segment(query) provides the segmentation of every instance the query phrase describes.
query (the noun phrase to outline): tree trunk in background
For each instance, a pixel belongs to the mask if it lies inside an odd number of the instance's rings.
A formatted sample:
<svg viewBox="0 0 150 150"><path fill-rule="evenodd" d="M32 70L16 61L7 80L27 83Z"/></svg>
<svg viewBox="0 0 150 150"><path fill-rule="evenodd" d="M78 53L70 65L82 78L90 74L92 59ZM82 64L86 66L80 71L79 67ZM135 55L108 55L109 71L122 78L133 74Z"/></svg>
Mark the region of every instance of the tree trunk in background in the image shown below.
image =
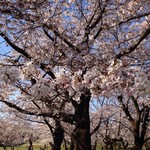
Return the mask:
<svg viewBox="0 0 150 150"><path fill-rule="evenodd" d="M109 149L109 150L113 150L113 143L111 143Z"/></svg>
<svg viewBox="0 0 150 150"><path fill-rule="evenodd" d="M14 146L11 146L11 150L14 150Z"/></svg>
<svg viewBox="0 0 150 150"><path fill-rule="evenodd" d="M70 150L74 150L74 144L71 136L71 139Z"/></svg>
<svg viewBox="0 0 150 150"><path fill-rule="evenodd" d="M142 148L144 144L144 140L145 134L142 134L140 128L140 124L141 124L140 120L141 121L139 118L138 122L137 120L134 126L134 150L142 150Z"/></svg>
<svg viewBox="0 0 150 150"><path fill-rule="evenodd" d="M65 150L68 150L67 142L64 138L64 144Z"/></svg>
<svg viewBox="0 0 150 150"><path fill-rule="evenodd" d="M53 137L54 143L52 149L53 150L61 150L61 145L64 138L64 130L60 123L60 120L55 120L55 129L53 133Z"/></svg>
<svg viewBox="0 0 150 150"><path fill-rule="evenodd" d="M91 94L89 90L87 89L86 88L82 94L81 93L80 99L80 103L78 104L76 103L75 111L75 115L76 121L75 119L76 125L72 135L72 139L74 146L74 150L91 150L91 141L90 130L90 126L89 109L89 104L91 96Z"/></svg>
<svg viewBox="0 0 150 150"><path fill-rule="evenodd" d="M3 149L6 150L6 146L3 146Z"/></svg>
<svg viewBox="0 0 150 150"><path fill-rule="evenodd" d="M142 150L143 144L144 146L146 131L147 133L149 119L150 111L150 107L146 105L145 106L143 105L141 110L141 108L138 102L138 97L136 98L133 96L131 96L131 99L134 105L133 104L135 111L136 109L134 116L131 115L128 105L123 101L123 97L121 94L119 97L118 95L118 100L122 107L121 107L125 114L132 126L133 127L134 143L133 149L136 150Z"/></svg>
<svg viewBox="0 0 150 150"><path fill-rule="evenodd" d="M29 139L29 145L28 150L33 150L32 137Z"/></svg>
<svg viewBox="0 0 150 150"><path fill-rule="evenodd" d="M144 146L144 141L143 141L138 137L134 139L134 150L142 150L143 144Z"/></svg>
<svg viewBox="0 0 150 150"><path fill-rule="evenodd" d="M94 144L92 150L96 150L97 146L97 139L96 139Z"/></svg>

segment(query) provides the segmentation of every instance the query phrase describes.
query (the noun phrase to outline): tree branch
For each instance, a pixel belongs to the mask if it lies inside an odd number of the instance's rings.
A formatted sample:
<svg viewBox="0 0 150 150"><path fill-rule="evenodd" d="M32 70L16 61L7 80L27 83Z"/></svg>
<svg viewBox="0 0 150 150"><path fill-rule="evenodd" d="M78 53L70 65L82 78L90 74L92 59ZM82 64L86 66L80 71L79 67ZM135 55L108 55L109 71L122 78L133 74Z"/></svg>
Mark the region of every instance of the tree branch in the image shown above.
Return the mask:
<svg viewBox="0 0 150 150"><path fill-rule="evenodd" d="M91 136L96 133L98 129L99 129L101 124L102 119L101 116L98 124L93 130L90 134Z"/></svg>
<svg viewBox="0 0 150 150"><path fill-rule="evenodd" d="M11 108L15 109L16 110L21 113L34 116L42 116L54 118L57 118L57 116L52 114L53 113L44 113L32 112L24 109L10 102L0 99L0 103L1 102L5 104Z"/></svg>
<svg viewBox="0 0 150 150"><path fill-rule="evenodd" d="M134 51L141 42L150 34L150 25L141 36L138 41L126 50L122 52L121 52L118 54L117 54L116 58L120 59L122 57L128 54L129 54Z"/></svg>
<svg viewBox="0 0 150 150"><path fill-rule="evenodd" d="M53 42L55 42L54 38L48 34L48 33L45 28L44 26L43 29L43 30L47 37Z"/></svg>
<svg viewBox="0 0 150 150"><path fill-rule="evenodd" d="M61 35L58 31L55 30L53 31L55 35L56 35L61 39L71 48L75 50L79 53L81 53L81 50L75 46L64 37L62 36Z"/></svg>
<svg viewBox="0 0 150 150"><path fill-rule="evenodd" d="M0 36L2 36L7 43L15 50L24 56L29 59L31 59L31 56L26 52L24 52L26 51L22 49L17 46L11 42L9 38L4 34L3 34L1 31Z"/></svg>
<svg viewBox="0 0 150 150"><path fill-rule="evenodd" d="M0 32L0 36L2 36L7 43L16 51L24 56L29 59L33 59L32 58L27 52L24 52L26 51L21 48L17 46L13 43L11 41L5 34L1 33ZM45 72L53 79L55 79L55 76L53 72L49 69L49 70ZM41 62L40 67L44 72L45 70L47 65L43 63L42 64Z"/></svg>
<svg viewBox="0 0 150 150"><path fill-rule="evenodd" d="M137 98L134 98L132 95L131 99L133 103L137 113L138 117L139 117L141 113L137 100Z"/></svg>
<svg viewBox="0 0 150 150"><path fill-rule="evenodd" d="M142 17L149 16L150 14L150 12L145 12L145 13L134 16L131 17L126 19L126 20L119 22L118 26L119 25L121 25L132 20L137 19Z"/></svg>
<svg viewBox="0 0 150 150"><path fill-rule="evenodd" d="M63 43L65 43L71 48L75 50L79 53L81 53L81 50L77 47L75 46L63 36L61 34L58 30L55 29L57 28L51 25L47 26L49 25L44 24L43 26L44 30L46 28L52 30L52 32L62 40L65 42ZM52 39L46 30L44 31L46 35L52 40ZM45 31L46 31L47 32L45 32Z"/></svg>
<svg viewBox="0 0 150 150"><path fill-rule="evenodd" d="M128 118L128 119L133 126L134 126L135 121L131 115L128 109L123 102L123 97L122 96L118 96L118 100L121 105L123 110L125 114Z"/></svg>
<svg viewBox="0 0 150 150"><path fill-rule="evenodd" d="M45 123L49 128L52 134L53 134L53 128L48 121L44 115L43 118L43 119ZM40 110L41 110L41 107L33 100L32 99L33 104Z"/></svg>

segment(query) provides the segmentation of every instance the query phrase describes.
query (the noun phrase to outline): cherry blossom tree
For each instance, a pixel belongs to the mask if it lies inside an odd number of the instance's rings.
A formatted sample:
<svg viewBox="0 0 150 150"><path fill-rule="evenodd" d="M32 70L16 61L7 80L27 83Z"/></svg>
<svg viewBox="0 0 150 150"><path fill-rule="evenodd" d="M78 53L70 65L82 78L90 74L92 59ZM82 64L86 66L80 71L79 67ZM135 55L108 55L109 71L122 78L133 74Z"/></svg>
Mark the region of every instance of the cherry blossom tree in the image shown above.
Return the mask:
<svg viewBox="0 0 150 150"><path fill-rule="evenodd" d="M145 70L144 67L149 65L149 53L150 14L149 10L150 0L134 1L122 0L59 0L31 0L25 1L13 0L2 0L0 3L0 35L12 49L9 55L2 55L0 61L0 69L1 73L0 78L0 84L1 88L0 101L22 113L30 115L54 118L75 125L72 135L72 139L75 150L91 150L90 121L90 102L95 101L100 97L115 98L120 101L126 115L128 115L124 108L128 108L122 102L122 97L128 101L127 99L139 97L138 101L145 104L140 106L146 108L146 118L149 118L149 100L150 96L149 87L150 77L148 67ZM135 141L135 147L139 150L142 148ZM146 126L150 120L146 119ZM143 98L144 102L140 101Z"/></svg>
<svg viewBox="0 0 150 150"><path fill-rule="evenodd" d="M15 119L11 120L10 118L2 116L4 117L0 119L0 135L1 133L0 142L0 146L4 148L5 150L7 147L11 147L12 150L14 149L14 146L17 146L27 143L30 138L31 134L33 135L34 139L37 139L37 135L33 132L34 130L30 125L24 122L18 121Z"/></svg>
<svg viewBox="0 0 150 150"><path fill-rule="evenodd" d="M114 145L119 146L119 149L125 149L128 147L126 146L133 147L134 144L134 149L138 149L139 147L143 147L144 143L145 143L150 139L149 134L149 124L150 126L149 119L149 111L148 106L144 103L142 99L136 99L132 96L131 99L126 99L125 101L121 95L119 98L118 96L119 102L119 103L114 99L105 100L105 104L99 108L98 109L98 110L93 113L91 121L92 121L92 127L97 125L98 124L99 125L97 130L96 131L96 137L92 137L92 139L95 138L102 144L100 145L105 145L106 149L108 150L112 150L116 147Z"/></svg>
<svg viewBox="0 0 150 150"><path fill-rule="evenodd" d="M123 100L123 97L121 96L119 96L118 99L122 106L122 108L125 114L132 126L132 131L134 138L134 148L135 150L142 149L144 143L150 139L150 137L146 137L147 132L148 132L149 119L150 110L149 105L145 105L144 102L140 102L143 104L139 104L138 100L136 99L139 99L132 96L131 99L132 103L134 104L129 106L130 101L129 103L128 99L125 103ZM135 108L132 108L132 111L130 110L132 106L133 107Z"/></svg>
<svg viewBox="0 0 150 150"><path fill-rule="evenodd" d="M46 149L46 147L50 146L52 150L60 149L63 141L64 139L64 128L61 124L60 120L59 119L55 119L47 117L40 117L27 115L20 113L16 112L18 111L8 110L15 113L16 117L20 119L31 123L33 127L35 132L36 132L38 136L38 140L44 145L43 149ZM30 144L29 148L30 150L33 149L33 142L36 140L34 134L31 134L31 137L29 139L29 144Z"/></svg>
<svg viewBox="0 0 150 150"><path fill-rule="evenodd" d="M96 135L91 137L93 138L91 139L96 138L95 140L100 144L102 148L109 150L112 150L116 148L114 147L118 147L118 149L122 149L125 150L130 143L131 145L131 141L133 141L132 135L129 129L130 127L128 122L125 118L123 112L120 108L120 106L117 106L114 99L103 99L105 100L101 106L93 113L91 121L92 121L92 127L94 127L94 130L92 131L96 131L94 134ZM129 138L129 137L131 137L130 141ZM92 133L94 132L90 132ZM95 130L96 129L98 130Z"/></svg>
<svg viewBox="0 0 150 150"><path fill-rule="evenodd" d="M10 109L9 111L15 113L15 114L19 119L32 123L37 134L41 136L37 137L42 140L44 144L49 145L50 145L51 149L54 150L60 149L63 141L64 139L64 128L61 124L61 123L60 119L56 118L51 118L43 116L38 117L35 115L33 116L20 113L18 113L18 111ZM32 134L31 137L29 141L31 149L33 149L33 144L32 144L34 140L34 136Z"/></svg>

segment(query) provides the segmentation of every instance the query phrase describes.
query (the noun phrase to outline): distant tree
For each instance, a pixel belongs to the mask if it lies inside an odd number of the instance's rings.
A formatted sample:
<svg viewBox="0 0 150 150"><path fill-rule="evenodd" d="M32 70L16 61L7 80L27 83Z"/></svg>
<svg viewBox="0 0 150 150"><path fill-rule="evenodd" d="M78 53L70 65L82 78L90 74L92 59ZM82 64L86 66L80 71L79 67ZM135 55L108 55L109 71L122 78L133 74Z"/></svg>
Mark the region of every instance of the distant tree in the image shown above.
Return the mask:
<svg viewBox="0 0 150 150"><path fill-rule="evenodd" d="M14 150L14 146L17 146L27 143L30 138L31 134L33 135L35 141L36 138L37 140L37 135L35 135L34 131L33 133L33 128L31 128L29 124L18 121L13 120L9 120L11 119L9 118L2 119L1 117L0 122L0 146L4 148L5 150L7 147L11 147L12 150Z"/></svg>
<svg viewBox="0 0 150 150"><path fill-rule="evenodd" d="M130 127L129 122L123 117L125 116L119 106L116 105L116 100L110 99L104 99L104 101L103 105L96 110L92 115L93 116L91 120L92 122L92 127L94 127L94 130L92 131L95 131L94 136L92 136L92 138L95 142L96 143L100 143L103 149L112 150L116 147L119 149L125 150L132 141L133 138L130 129L129 129ZM91 132L92 134L94 133L92 132ZM130 139L128 138L129 136L130 138Z"/></svg>
<svg viewBox="0 0 150 150"><path fill-rule="evenodd" d="M150 141L150 136L146 137L148 131L149 132L148 128L150 120L150 109L149 105L145 104L145 102L138 100L138 97L134 98L136 97L131 96L131 98L127 100L124 101L124 98L122 96L118 96L118 101L119 101L126 116L126 117L130 123L132 127L131 130L133 134L134 140L134 149L137 150L141 150L145 142L146 143L149 139ZM132 103L134 104L131 104Z"/></svg>

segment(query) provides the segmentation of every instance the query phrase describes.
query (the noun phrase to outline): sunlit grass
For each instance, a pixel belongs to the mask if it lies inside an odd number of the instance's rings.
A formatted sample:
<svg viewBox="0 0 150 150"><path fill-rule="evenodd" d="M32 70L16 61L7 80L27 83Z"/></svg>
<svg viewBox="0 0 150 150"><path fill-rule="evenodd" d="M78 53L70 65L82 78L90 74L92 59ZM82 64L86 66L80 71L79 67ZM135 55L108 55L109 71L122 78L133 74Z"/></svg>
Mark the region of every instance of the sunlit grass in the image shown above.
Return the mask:
<svg viewBox="0 0 150 150"><path fill-rule="evenodd" d="M28 150L29 145L27 144L23 144L25 145L17 146L13 149L15 150ZM40 150L40 147L43 147L39 144L33 144L33 150ZM6 150L11 150L11 148L9 147L7 147ZM4 150L1 146L0 149L0 150Z"/></svg>
<svg viewBox="0 0 150 150"><path fill-rule="evenodd" d="M13 149L15 150L28 150L29 144L23 144L25 145L17 146ZM39 149L44 147L43 146L42 144L36 144L38 143L34 144L33 145L33 150L41 150ZM98 144L96 150L102 150L101 146ZM61 150L65 150L64 144L63 146L62 144ZM11 150L10 146L9 148L8 146L6 150ZM46 150L51 150L49 146ZM122 150L120 148L116 148L116 150ZM128 148L127 150L132 150L132 148ZM0 149L0 150L4 150L1 146ZM105 150L105 148L102 149ZM145 150L145 148L142 149ZM149 148L148 150L150 150Z"/></svg>

